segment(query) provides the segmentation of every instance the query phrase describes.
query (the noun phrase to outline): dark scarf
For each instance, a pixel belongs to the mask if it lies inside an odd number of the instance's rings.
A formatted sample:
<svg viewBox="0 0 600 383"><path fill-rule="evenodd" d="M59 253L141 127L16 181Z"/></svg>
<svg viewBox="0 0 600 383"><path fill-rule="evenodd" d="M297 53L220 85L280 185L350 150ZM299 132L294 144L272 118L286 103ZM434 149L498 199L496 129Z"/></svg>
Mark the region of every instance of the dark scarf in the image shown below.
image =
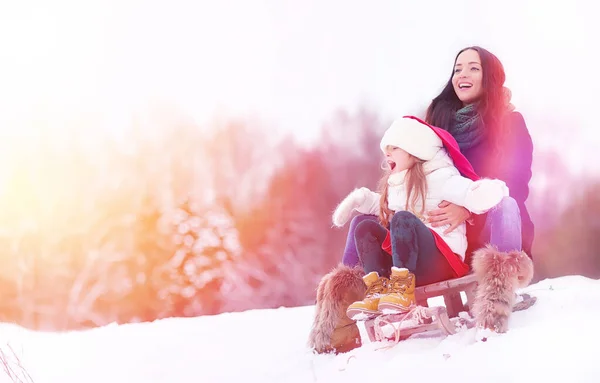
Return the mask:
<svg viewBox="0 0 600 383"><path fill-rule="evenodd" d="M481 117L477 112L475 104L470 104L458 110L455 116L454 123L448 130L456 140L461 151L472 148L482 142L485 136L485 125Z"/></svg>

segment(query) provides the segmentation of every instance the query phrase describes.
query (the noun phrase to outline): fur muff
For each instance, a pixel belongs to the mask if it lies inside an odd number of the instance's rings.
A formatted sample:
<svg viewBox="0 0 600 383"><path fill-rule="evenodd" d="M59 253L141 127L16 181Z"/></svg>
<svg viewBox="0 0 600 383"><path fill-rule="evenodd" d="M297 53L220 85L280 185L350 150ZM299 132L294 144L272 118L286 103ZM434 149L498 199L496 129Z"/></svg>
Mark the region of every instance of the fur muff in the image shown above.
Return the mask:
<svg viewBox="0 0 600 383"><path fill-rule="evenodd" d="M472 266L478 282L472 312L478 327L492 330L501 334L508 330L508 320L512 313L515 300L515 293L517 289L526 287L532 281L534 270L533 263L526 253L521 251L501 252L491 245L487 245L473 253Z"/></svg>
<svg viewBox="0 0 600 383"><path fill-rule="evenodd" d="M318 353L336 352L334 353L346 352L361 346L360 335L356 322L348 318L346 314L347 307L355 301L363 299L366 288L362 278L365 272L359 267L353 268L340 264L322 278L317 289L317 296L314 320L308 343L310 347Z"/></svg>

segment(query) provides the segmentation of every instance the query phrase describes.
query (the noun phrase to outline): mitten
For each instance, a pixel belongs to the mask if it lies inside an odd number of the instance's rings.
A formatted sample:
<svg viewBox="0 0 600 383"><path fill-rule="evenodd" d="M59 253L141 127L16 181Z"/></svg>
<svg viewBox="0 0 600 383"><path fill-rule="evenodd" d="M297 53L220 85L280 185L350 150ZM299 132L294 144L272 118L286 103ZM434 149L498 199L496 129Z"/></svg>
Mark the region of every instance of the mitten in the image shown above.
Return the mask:
<svg viewBox="0 0 600 383"><path fill-rule="evenodd" d="M332 220L334 225L338 227L341 227L345 225L351 217L353 212L364 204L369 193L373 193L368 189L364 187L357 189L353 190L336 208L333 214Z"/></svg>

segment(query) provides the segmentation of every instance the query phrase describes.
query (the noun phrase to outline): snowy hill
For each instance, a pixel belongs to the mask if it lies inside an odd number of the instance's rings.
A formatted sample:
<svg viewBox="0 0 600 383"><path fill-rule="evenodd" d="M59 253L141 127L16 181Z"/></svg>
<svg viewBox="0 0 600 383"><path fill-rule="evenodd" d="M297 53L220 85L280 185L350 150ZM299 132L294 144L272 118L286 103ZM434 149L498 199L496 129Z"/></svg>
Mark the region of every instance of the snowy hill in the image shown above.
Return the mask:
<svg viewBox="0 0 600 383"><path fill-rule="evenodd" d="M9 342L36 383L57 382L65 383L198 382L365 382L373 381L440 382L600 382L600 361L597 347L600 342L600 328L597 324L600 313L600 281L575 276L540 281L523 290L539 298L537 303L527 311L517 312L512 316L508 333L491 337L486 342L476 341L476 329L466 330L449 337L410 339L386 350L380 349L387 344L365 342L363 347L341 355L314 355L305 347L312 320L314 306L250 311L195 318L169 319L144 324L114 325L82 332L58 333L37 333L11 325L2 325L2 345ZM9 381L5 376L0 375L0 382Z"/></svg>

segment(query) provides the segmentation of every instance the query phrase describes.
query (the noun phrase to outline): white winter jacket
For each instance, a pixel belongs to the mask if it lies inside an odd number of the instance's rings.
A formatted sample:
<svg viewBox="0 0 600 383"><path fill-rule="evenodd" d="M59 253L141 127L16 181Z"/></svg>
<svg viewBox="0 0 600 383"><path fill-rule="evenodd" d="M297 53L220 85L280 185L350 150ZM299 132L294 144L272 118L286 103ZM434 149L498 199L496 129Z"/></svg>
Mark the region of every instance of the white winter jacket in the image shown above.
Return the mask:
<svg viewBox="0 0 600 383"><path fill-rule="evenodd" d="M444 200L464 207L472 213L481 214L496 206L503 198L509 195L509 189L502 180L482 179L476 182L461 176L445 149L441 149L433 159L424 163L424 169L426 176L428 188L425 204L424 216L420 217L426 225L440 235L454 252L464 260L467 247L466 230L465 222L448 234L443 233L450 225L435 228L426 222L428 212L437 208L440 203ZM388 207L395 212L406 209L407 191L405 185L405 178L407 171L391 174L388 180ZM380 194L361 187L365 197L364 203L355 209L364 214L379 214L380 202ZM421 209L421 200L419 200L412 213L419 213Z"/></svg>

